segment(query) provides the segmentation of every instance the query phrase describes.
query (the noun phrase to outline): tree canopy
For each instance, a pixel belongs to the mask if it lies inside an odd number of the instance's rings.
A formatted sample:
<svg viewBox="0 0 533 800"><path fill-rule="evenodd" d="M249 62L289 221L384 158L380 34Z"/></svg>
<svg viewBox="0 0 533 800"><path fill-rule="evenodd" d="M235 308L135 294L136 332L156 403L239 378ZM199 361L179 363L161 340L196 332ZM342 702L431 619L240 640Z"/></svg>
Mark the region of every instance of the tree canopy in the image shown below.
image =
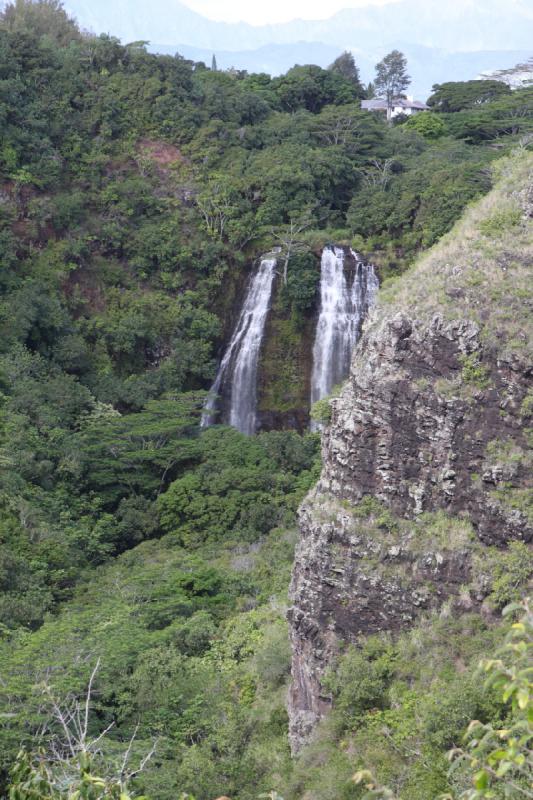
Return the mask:
<svg viewBox="0 0 533 800"><path fill-rule="evenodd" d="M333 72L341 75L347 79L353 82L357 89L360 97L364 97L364 90L360 81L360 74L353 55L350 51L345 51L335 59L328 69Z"/></svg>
<svg viewBox="0 0 533 800"><path fill-rule="evenodd" d="M450 82L434 85L432 94L426 103L435 111L451 113L473 108L491 102L511 93L510 87L502 81L492 80L474 80L463 82Z"/></svg>

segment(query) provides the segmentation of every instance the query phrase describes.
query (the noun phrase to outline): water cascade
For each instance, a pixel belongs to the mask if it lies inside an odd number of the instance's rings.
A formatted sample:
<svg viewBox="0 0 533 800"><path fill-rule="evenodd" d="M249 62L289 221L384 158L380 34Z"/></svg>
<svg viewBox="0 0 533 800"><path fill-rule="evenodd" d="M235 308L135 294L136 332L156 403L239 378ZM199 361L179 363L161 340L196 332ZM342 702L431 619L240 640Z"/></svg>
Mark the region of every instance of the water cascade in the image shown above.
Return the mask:
<svg viewBox="0 0 533 800"><path fill-rule="evenodd" d="M251 278L242 309L229 344L220 364L219 370L205 406L201 422L202 427L207 427L217 420L217 406L220 395L227 399L226 410L221 421L228 423L243 433L252 434L256 432L257 380L258 364L261 346L270 303L276 264L276 259L263 258L256 272Z"/></svg>
<svg viewBox="0 0 533 800"><path fill-rule="evenodd" d="M337 247L325 247L321 259L320 310L313 350L313 366L311 382L311 404L329 395L333 387L345 380L349 373L351 356L360 333L362 321L369 307L373 305L379 284L373 266L362 261L358 254L350 250L350 254L354 261L353 276L346 274L352 271L345 268L345 249Z"/></svg>

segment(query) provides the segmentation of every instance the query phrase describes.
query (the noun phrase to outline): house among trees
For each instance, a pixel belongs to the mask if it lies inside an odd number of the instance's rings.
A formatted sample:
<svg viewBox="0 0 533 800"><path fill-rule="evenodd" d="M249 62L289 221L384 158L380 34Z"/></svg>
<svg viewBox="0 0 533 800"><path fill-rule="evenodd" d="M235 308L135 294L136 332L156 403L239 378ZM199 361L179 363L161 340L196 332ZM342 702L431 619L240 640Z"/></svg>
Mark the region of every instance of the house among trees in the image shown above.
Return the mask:
<svg viewBox="0 0 533 800"><path fill-rule="evenodd" d="M412 96L395 98L392 103L390 116L394 117L400 114L404 114L410 116L430 109L427 105L420 101L414 100ZM361 100L361 109L370 111L387 113L387 99L377 97L367 100Z"/></svg>

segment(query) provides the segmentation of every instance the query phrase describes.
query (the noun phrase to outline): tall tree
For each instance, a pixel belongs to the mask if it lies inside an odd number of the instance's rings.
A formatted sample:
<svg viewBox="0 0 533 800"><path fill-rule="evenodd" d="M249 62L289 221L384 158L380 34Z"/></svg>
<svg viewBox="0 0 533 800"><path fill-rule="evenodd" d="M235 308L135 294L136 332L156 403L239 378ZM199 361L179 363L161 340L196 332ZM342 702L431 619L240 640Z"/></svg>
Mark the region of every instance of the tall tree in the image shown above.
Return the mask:
<svg viewBox="0 0 533 800"><path fill-rule="evenodd" d="M328 70L340 75L353 83L357 88L362 97L364 93L363 87L360 81L360 77L359 70L356 64L352 53L348 51L344 51L341 55L337 57L334 61L328 68Z"/></svg>
<svg viewBox="0 0 533 800"><path fill-rule="evenodd" d="M366 97L367 99L371 99L375 97L376 93L375 85L373 81L369 81L366 87L365 91Z"/></svg>
<svg viewBox="0 0 533 800"><path fill-rule="evenodd" d="M404 55L399 50L393 50L380 61L376 66L376 77L374 83L377 94L382 96L386 99L387 105L387 120L391 119L394 100L400 96L411 82L410 76L406 73L407 61Z"/></svg>

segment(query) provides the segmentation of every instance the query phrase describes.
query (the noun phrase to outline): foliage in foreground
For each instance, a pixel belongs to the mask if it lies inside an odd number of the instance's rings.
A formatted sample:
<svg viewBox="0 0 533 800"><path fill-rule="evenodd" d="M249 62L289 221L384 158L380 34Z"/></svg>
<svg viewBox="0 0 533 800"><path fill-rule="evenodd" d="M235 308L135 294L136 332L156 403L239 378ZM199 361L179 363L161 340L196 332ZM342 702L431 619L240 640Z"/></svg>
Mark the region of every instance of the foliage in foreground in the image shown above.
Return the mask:
<svg viewBox="0 0 533 800"><path fill-rule="evenodd" d="M497 691L503 705L502 722L497 727L477 720L471 720L464 736L465 747L452 749L448 755L452 762L451 783L458 788L451 794L442 795L441 800L480 800L496 798L530 798L533 794L533 614L528 600L521 604L512 604L504 609L503 615L508 617L518 610L522 612L521 618L511 626L504 645L496 652L495 657L480 661L479 672L486 675L485 689ZM396 800L396 795L390 788L378 785L369 770L360 770L352 778L357 785L365 784L367 790L362 799L381 798L385 800Z"/></svg>
<svg viewBox="0 0 533 800"><path fill-rule="evenodd" d="M520 620L512 624L503 646L496 651L495 657L481 661L477 671L486 674L484 691L500 703L500 720L496 726L476 720L471 721L464 736L465 748L452 748L448 755L453 764L448 776L452 792L439 795L439 800L488 800L497 798L517 800L530 797L533 778L533 764L531 743L533 738L533 682L532 678L533 616L527 602L506 607L504 617L519 610L524 613ZM56 744L55 759L41 752L32 758L27 752L21 751L11 772L9 800L127 800L132 796L128 788L132 777L142 771L153 751L143 759L137 771L126 772L131 743L122 762L120 773L112 778L97 777L92 767L96 745L101 737L90 743L85 737L91 693L91 683L84 704L86 713L68 717L56 706L63 728L63 756ZM392 668L391 652L374 650L374 659L367 648L365 673L365 657L360 658L358 698L355 702L362 710L380 702L380 693L387 687L375 684L374 697L368 695L372 671L386 679ZM374 798L394 800L413 796L378 784L368 769L361 769L351 778L355 794L343 794L341 785L338 796L352 796L367 800ZM276 790L258 796L283 800ZM453 737L452 730L443 729L444 740ZM193 800L192 795L181 795Z"/></svg>

